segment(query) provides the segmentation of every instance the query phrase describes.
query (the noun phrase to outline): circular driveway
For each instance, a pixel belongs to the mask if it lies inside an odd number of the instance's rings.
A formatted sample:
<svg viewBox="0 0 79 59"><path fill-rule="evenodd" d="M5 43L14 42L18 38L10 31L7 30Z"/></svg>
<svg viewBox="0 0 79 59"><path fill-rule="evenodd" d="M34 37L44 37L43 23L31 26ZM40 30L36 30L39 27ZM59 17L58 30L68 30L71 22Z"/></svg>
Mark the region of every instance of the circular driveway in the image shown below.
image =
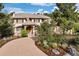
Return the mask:
<svg viewBox="0 0 79 59"><path fill-rule="evenodd" d="M0 49L0 57L1 55L4 56L48 56L46 54L41 51L41 50L36 47L34 41L30 38L19 38L21 39L17 39L9 42L2 47Z"/></svg>

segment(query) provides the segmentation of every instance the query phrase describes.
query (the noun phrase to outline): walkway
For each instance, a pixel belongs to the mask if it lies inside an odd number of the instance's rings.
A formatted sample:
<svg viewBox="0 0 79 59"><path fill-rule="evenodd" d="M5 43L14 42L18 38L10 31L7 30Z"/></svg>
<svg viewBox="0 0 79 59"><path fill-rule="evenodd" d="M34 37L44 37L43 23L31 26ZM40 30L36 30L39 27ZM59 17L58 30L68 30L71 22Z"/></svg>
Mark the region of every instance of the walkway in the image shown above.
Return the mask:
<svg viewBox="0 0 79 59"><path fill-rule="evenodd" d="M36 47L33 40L29 38L19 38L21 39L17 39L10 42L6 44L1 48L0 49L0 57L1 55L4 56L46 56L46 54L41 51L41 50Z"/></svg>

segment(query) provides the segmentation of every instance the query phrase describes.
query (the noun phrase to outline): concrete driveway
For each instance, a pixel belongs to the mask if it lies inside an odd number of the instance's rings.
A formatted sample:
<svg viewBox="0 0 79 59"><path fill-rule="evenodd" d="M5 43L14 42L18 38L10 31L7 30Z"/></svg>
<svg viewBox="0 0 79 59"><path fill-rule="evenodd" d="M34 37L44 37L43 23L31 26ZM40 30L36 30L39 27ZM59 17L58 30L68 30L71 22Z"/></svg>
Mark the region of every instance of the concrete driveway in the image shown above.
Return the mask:
<svg viewBox="0 0 79 59"><path fill-rule="evenodd" d="M19 39L18 39L11 41L6 44L1 48L0 49L0 56L48 56L39 49L35 46L34 41L30 38L21 38Z"/></svg>

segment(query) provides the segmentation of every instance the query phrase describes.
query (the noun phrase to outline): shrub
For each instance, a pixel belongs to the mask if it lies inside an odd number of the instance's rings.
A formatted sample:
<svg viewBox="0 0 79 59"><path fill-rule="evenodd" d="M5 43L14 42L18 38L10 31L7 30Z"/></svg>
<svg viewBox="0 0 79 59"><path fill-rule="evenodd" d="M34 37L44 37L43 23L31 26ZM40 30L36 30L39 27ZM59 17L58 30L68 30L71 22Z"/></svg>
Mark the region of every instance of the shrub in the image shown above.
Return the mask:
<svg viewBox="0 0 79 59"><path fill-rule="evenodd" d="M52 48L58 49L56 48L58 48L58 44L53 42L52 44Z"/></svg>
<svg viewBox="0 0 79 59"><path fill-rule="evenodd" d="M75 40L76 45L79 45L79 38L78 36Z"/></svg>
<svg viewBox="0 0 79 59"><path fill-rule="evenodd" d="M76 34L79 34L79 23L75 23L74 26L74 30Z"/></svg>
<svg viewBox="0 0 79 59"><path fill-rule="evenodd" d="M49 45L46 43L48 43L45 39L43 42L43 47L45 48L49 48Z"/></svg>
<svg viewBox="0 0 79 59"><path fill-rule="evenodd" d="M21 37L27 37L28 35L27 36L27 31L24 29L22 29L21 32Z"/></svg>
<svg viewBox="0 0 79 59"><path fill-rule="evenodd" d="M45 22L44 22L39 26L36 28L37 30L38 35L37 36L38 41L40 41L43 46L47 48L49 46L49 42L53 41L52 40L51 29L50 25L47 21Z"/></svg>
<svg viewBox="0 0 79 59"><path fill-rule="evenodd" d="M68 41L69 46L70 45L75 45L73 46L79 45L79 37L76 37L76 38L69 40Z"/></svg>
<svg viewBox="0 0 79 59"><path fill-rule="evenodd" d="M0 47L1 47L6 43L8 42L6 40L2 40L1 38L0 43Z"/></svg>

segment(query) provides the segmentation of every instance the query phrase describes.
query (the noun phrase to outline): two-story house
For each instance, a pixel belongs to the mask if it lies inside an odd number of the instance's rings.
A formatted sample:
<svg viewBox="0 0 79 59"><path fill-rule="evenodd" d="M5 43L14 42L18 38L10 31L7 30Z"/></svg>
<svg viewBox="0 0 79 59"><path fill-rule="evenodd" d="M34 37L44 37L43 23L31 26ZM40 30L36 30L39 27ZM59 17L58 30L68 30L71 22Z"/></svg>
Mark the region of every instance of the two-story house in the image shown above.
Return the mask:
<svg viewBox="0 0 79 59"><path fill-rule="evenodd" d="M23 28L27 30L29 30L28 36L31 37L35 36L36 31L35 28L36 26L41 24L42 22L47 21L49 22L50 21L50 17L46 16L42 14L29 14L23 13L19 13L17 14L13 14L13 18L14 30L14 35L16 36L20 36L21 29Z"/></svg>

